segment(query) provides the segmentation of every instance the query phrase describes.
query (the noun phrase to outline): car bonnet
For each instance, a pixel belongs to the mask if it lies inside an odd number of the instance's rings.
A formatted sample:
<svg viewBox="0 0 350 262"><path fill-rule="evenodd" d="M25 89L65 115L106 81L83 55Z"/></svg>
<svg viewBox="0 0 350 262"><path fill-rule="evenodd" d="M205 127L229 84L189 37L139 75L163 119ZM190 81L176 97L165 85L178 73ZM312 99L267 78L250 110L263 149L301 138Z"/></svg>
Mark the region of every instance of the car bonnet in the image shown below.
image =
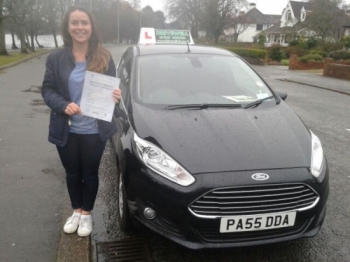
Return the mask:
<svg viewBox="0 0 350 262"><path fill-rule="evenodd" d="M309 167L311 160L311 138L308 130L298 116L282 101L278 106L272 102L265 103L254 109L236 109L220 108L199 110L189 109L166 110L149 108L139 104L134 103L132 116L135 130L139 137L151 141L167 153L192 174L197 174L211 172L226 172L233 171L279 169L284 168Z"/></svg>

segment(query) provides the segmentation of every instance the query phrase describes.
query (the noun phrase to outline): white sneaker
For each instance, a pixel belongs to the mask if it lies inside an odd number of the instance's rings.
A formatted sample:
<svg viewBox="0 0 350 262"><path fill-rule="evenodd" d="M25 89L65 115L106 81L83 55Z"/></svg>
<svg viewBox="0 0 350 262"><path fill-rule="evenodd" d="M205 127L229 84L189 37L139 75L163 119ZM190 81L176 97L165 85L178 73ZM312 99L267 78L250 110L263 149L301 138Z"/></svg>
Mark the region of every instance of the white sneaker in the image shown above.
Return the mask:
<svg viewBox="0 0 350 262"><path fill-rule="evenodd" d="M77 232L79 236L84 237L89 236L91 234L92 230L92 219L91 215L82 215L80 221L79 225L78 232Z"/></svg>
<svg viewBox="0 0 350 262"><path fill-rule="evenodd" d="M74 212L72 216L68 218L63 228L64 232L70 234L75 232L78 228L80 220L81 214L79 213Z"/></svg>

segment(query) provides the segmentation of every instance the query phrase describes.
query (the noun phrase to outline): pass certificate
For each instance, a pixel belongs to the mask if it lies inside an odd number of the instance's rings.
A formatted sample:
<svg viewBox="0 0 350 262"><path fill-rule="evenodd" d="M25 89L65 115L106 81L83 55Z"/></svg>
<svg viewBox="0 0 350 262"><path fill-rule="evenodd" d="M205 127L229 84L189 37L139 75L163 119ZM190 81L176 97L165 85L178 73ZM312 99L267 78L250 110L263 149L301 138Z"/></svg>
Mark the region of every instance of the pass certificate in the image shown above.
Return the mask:
<svg viewBox="0 0 350 262"><path fill-rule="evenodd" d="M86 71L83 89L80 106L83 115L106 121L111 122L114 110L115 104L113 97L113 90L118 89L119 87L120 79L115 77L108 76L90 71Z"/></svg>

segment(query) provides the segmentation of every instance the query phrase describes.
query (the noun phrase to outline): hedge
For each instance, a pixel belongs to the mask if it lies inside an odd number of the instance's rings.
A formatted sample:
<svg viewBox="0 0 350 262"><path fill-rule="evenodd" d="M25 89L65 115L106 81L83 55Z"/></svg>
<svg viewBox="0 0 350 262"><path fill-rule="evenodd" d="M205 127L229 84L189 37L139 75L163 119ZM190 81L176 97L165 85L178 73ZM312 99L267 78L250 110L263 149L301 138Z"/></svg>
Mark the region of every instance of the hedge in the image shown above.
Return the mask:
<svg viewBox="0 0 350 262"><path fill-rule="evenodd" d="M345 60L350 59L350 51L342 50L338 51L335 51L330 53L329 57L335 59L333 60L338 60L342 59Z"/></svg>
<svg viewBox="0 0 350 262"><path fill-rule="evenodd" d="M221 47L228 50L238 55L243 57L243 58L247 57L252 58L256 58L260 59L265 60L267 52L265 50L253 49L236 48L230 47Z"/></svg>
<svg viewBox="0 0 350 262"><path fill-rule="evenodd" d="M317 54L309 54L304 56L303 56L299 58L299 62L301 62L305 63L309 61L323 61L323 57L321 55Z"/></svg>

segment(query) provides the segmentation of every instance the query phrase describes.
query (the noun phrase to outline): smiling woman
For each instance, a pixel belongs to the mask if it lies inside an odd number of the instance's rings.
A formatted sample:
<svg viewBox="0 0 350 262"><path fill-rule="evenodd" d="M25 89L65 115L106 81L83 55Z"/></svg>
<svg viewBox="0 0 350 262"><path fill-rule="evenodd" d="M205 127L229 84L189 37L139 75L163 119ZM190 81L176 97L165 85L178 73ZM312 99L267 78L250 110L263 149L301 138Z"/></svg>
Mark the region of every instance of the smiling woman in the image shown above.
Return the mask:
<svg viewBox="0 0 350 262"><path fill-rule="evenodd" d="M63 166L66 172L66 180L72 208L74 212L67 220L63 228L64 232L69 234L77 231L79 236L89 236L92 230L92 221L91 212L94 206L99 184L98 170L106 142L117 130L115 122L107 122L83 115L80 105L85 76L87 70L115 77L116 71L114 62L109 52L102 46L95 21L90 12L81 7L72 7L67 12L62 23L62 34L65 47L50 54L47 60L46 69L42 90L42 95L46 104L52 109L50 118L49 133L49 141L55 144ZM113 97L115 102L118 103L121 95L117 85L108 98Z"/></svg>
<svg viewBox="0 0 350 262"><path fill-rule="evenodd" d="M92 28L89 17L86 13L85 13L78 10L76 11L71 13L68 26L68 33L70 34L71 38L76 45L81 45L86 44L89 40L91 36L91 32Z"/></svg>

